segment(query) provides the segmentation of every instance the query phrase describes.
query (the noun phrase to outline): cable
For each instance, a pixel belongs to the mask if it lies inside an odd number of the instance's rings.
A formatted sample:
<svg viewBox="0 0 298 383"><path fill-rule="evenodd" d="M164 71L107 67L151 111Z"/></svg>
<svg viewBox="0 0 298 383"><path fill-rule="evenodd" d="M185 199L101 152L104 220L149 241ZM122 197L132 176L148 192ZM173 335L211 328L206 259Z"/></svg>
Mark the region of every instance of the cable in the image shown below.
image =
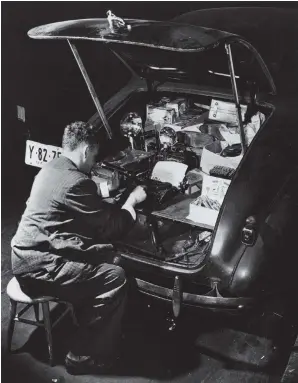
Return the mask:
<svg viewBox="0 0 298 383"><path fill-rule="evenodd" d="M179 254L173 257L165 258L165 261L168 262L173 261L177 261L184 257L185 256L189 256L194 255L198 253L198 249L196 248L195 250L187 251L183 253L179 253ZM194 243L191 247L196 246L202 242L205 241L211 237L212 233L209 234L209 235L202 240L200 241L198 241L198 238L200 234L198 234ZM187 241L186 239L185 242Z"/></svg>

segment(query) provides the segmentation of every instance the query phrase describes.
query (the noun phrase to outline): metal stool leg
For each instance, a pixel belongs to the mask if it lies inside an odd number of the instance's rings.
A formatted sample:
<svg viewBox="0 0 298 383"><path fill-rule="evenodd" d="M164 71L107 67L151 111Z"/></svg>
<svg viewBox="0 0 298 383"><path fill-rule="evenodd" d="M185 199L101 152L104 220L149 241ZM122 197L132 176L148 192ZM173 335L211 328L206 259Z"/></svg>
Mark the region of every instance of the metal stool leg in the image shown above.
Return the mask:
<svg viewBox="0 0 298 383"><path fill-rule="evenodd" d="M39 322L39 304L35 304L33 305L34 307L35 317L37 322Z"/></svg>
<svg viewBox="0 0 298 383"><path fill-rule="evenodd" d="M10 309L9 320L7 336L7 349L9 353L11 350L11 346L14 328L15 322L15 318L17 306L17 302L13 301L15 300L10 299Z"/></svg>
<svg viewBox="0 0 298 383"><path fill-rule="evenodd" d="M52 338L52 334L50 316L49 304L48 302L44 302L43 304L42 302L42 307L44 323L47 339L48 348L49 356L49 360L51 367L53 364L53 353Z"/></svg>
<svg viewBox="0 0 298 383"><path fill-rule="evenodd" d="M68 305L71 315L74 326L78 326L79 325L75 314L74 308L72 304L68 304Z"/></svg>

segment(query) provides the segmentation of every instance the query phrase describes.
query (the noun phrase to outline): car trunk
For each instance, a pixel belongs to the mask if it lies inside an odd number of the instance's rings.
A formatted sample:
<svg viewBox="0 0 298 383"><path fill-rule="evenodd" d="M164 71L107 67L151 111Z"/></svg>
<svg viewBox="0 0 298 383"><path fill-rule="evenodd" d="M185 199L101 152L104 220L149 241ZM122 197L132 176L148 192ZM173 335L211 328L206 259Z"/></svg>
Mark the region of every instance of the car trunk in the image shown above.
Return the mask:
<svg viewBox="0 0 298 383"><path fill-rule="evenodd" d="M141 269L153 267L162 270L171 270L176 273L189 274L197 273L205 263L216 229L201 225L182 222L176 222L172 219L166 219L157 217L153 218L163 251L159 251L152 240L151 231L152 216L139 208L137 223L127 236L117 243L117 248L122 257L129 261L137 268ZM129 145L129 141L120 134L120 122L127 113L136 112L145 122L146 118L146 105L153 104L165 97L171 99L186 98L190 104L199 110L197 123L217 122L209 119L209 108L213 98L220 101L232 102L232 95L212 92L208 96L205 90L201 95L199 90L187 90L187 84L184 89L180 83L179 92L173 83L171 92L169 85L162 84L154 92L138 91L133 92L127 99L109 118L109 123L112 129L118 150L123 149ZM265 122L272 112L271 108L265 105L259 105L257 109L265 116ZM194 196L200 195L200 189L194 191ZM241 100L241 105L246 105L245 100ZM232 187L233 179L232 179L229 187ZM173 204L170 200L167 205ZM242 167L240 163L238 170Z"/></svg>

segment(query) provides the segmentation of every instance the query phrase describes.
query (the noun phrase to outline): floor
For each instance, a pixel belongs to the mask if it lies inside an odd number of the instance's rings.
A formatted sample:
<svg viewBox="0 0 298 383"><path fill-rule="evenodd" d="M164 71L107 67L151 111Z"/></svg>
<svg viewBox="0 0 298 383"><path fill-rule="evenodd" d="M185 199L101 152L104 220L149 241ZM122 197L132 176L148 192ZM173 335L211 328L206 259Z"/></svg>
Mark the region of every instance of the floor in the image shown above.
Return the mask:
<svg viewBox="0 0 298 383"><path fill-rule="evenodd" d="M230 383L247 382L252 383L279 382L297 334L294 317L288 313L283 296L278 299L261 312L247 315L241 318L221 316L216 316L211 313L205 314L196 310L184 309L175 330L169 331L168 311L164 306L150 301L141 296L131 301L124 326L125 330L124 348L125 352L119 365L112 373L100 377L102 382L110 383L115 382L173 382ZM73 331L70 318L66 317L54 330L54 350L56 357L56 366L50 367L47 363L45 335L42 330L23 324L16 324L13 342L14 353L8 354L5 347L9 303L5 290L8 282L12 276L10 262L10 241L16 229L23 207L23 202L16 204L2 206L2 291L2 382L25 383L29 382L50 383L74 382L89 383L98 382L99 376L79 376L75 377L68 375L63 365L63 360L66 350L66 344ZM51 313L54 317L59 308L54 307ZM27 317L33 317L33 313L29 312Z"/></svg>

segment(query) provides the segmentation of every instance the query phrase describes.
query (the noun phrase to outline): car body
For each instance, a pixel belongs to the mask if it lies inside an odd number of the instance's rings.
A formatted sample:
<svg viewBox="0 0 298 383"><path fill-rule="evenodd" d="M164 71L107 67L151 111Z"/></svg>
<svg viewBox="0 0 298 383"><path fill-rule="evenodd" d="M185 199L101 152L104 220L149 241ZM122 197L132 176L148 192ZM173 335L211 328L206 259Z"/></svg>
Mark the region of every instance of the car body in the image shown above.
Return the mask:
<svg viewBox="0 0 298 383"><path fill-rule="evenodd" d="M237 168L220 209L204 259L191 267L155 258L129 248L119 248L117 260L135 280L137 288L144 294L172 303L175 316L179 315L180 308L183 304L213 309L225 309L238 311L254 305L260 300L282 289L290 287L294 277L291 273L297 263L296 255L288 250L292 240L297 204L298 145L297 86L297 46L294 32L298 24L298 12L263 8L229 8L198 11L180 16L170 22L161 22L125 19L128 29L122 30L121 19L119 28L114 32L108 19L77 20L55 23L29 30L29 37L37 39L60 39L68 41L87 84L88 88L97 108L97 113L90 117L89 123L105 127L108 135L119 134L119 122L125 111L138 102L143 107L152 94L196 97L204 103L210 103L210 98L233 102L237 105L254 103L255 107L265 115L265 120L249 147L242 142L243 158ZM83 43L100 44L107 45L131 72L131 80L101 107L94 90L76 49L76 42ZM234 52L232 73L229 58L229 48ZM275 36L268 32L267 25L271 26ZM292 41L284 45L285 36ZM238 74L240 79L231 84ZM272 21L281 20L278 26ZM60 148L50 148L58 153ZM238 120L240 131L242 122Z"/></svg>

